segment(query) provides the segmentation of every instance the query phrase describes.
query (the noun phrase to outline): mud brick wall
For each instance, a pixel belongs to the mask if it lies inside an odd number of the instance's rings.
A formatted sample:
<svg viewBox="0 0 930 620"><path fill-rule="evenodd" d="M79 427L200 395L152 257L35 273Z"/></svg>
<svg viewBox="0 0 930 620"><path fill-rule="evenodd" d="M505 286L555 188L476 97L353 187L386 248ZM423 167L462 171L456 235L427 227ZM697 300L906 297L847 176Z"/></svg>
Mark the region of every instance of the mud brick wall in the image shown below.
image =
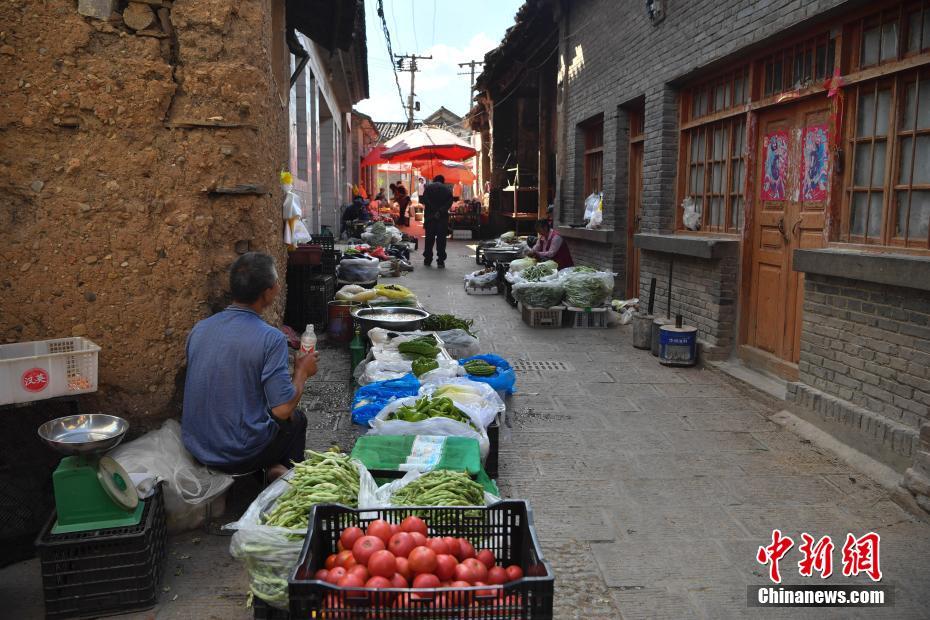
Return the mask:
<svg viewBox="0 0 930 620"><path fill-rule="evenodd" d="M930 292L807 273L805 281L804 317L802 328L799 369L801 385L791 386L789 397L815 411L820 415L872 437L888 449L901 456L911 456L920 426L930 422Z"/></svg>
<svg viewBox="0 0 930 620"><path fill-rule="evenodd" d="M272 71L272 7L282 3L239 0L175 0L165 14L137 32L124 21L126 2L115 2L109 21L79 16L74 0L9 0L0 4L0 182L2 243L0 247L0 337L4 343L77 335L86 336L101 346L98 394L82 400L83 411L99 410L124 415L146 426L177 412L186 336L194 323L226 305L227 267L236 256L236 248L264 250L276 256L282 276L285 264L277 173L287 162L287 85L279 88ZM206 188L256 182L270 188L263 195L209 196ZM280 303L267 318L277 320L283 308Z"/></svg>
<svg viewBox="0 0 930 620"><path fill-rule="evenodd" d="M733 344L735 336L736 316L737 260L736 256L710 260L642 250L641 254L640 273L640 295L644 309L648 299L650 281L654 276L657 280L654 315L663 318L667 313L669 263L673 260L671 316L681 313L685 324L697 327L703 355L710 358L723 356Z"/></svg>

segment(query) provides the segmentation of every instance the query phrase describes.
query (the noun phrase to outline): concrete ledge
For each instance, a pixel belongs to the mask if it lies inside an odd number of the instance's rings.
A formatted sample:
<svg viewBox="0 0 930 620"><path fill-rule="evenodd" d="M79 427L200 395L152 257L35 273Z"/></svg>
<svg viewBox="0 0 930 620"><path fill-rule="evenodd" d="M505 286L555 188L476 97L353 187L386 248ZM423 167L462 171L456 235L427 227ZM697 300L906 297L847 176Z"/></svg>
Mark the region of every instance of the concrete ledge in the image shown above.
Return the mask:
<svg viewBox="0 0 930 620"><path fill-rule="evenodd" d="M930 257L887 253L881 254L835 248L794 250L793 267L795 271L909 288L930 291Z"/></svg>
<svg viewBox="0 0 930 620"><path fill-rule="evenodd" d="M614 229L593 229L556 226L556 231L564 238L577 239L597 243L608 244L613 242Z"/></svg>
<svg viewBox="0 0 930 620"><path fill-rule="evenodd" d="M706 259L715 259L738 254L739 246L739 240L734 237L715 237L699 235L665 235L641 233L634 235L634 245L640 249L671 254L690 256Z"/></svg>

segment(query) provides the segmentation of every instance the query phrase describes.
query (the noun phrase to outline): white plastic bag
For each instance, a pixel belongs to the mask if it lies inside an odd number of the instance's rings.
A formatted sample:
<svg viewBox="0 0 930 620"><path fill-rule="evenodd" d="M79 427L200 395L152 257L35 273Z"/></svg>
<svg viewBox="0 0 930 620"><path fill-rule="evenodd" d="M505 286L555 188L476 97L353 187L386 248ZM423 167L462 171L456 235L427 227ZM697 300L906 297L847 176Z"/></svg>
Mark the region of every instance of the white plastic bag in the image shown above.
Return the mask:
<svg viewBox="0 0 930 620"><path fill-rule="evenodd" d="M283 205L283 216L285 220L293 218L300 218L302 215L302 211L299 195L292 191L287 191L285 197Z"/></svg>
<svg viewBox="0 0 930 620"><path fill-rule="evenodd" d="M479 430L477 431L469 425L448 418L440 417L431 418L420 422L408 422L396 419L388 420L388 416L402 406L415 404L417 397L406 397L389 402L369 423L371 428L367 433L373 435L427 435L472 437L478 441L482 460L486 459L490 447L489 440L485 427L480 419L462 408L462 410Z"/></svg>
<svg viewBox="0 0 930 620"><path fill-rule="evenodd" d="M301 219L297 219L294 223L292 240L294 244L305 244L310 242L312 238L305 224Z"/></svg>
<svg viewBox="0 0 930 620"><path fill-rule="evenodd" d="M478 338L471 335L466 331L461 329L452 329L454 330L441 331L436 334L442 341L446 349L453 358L457 359L461 359L477 355L481 352Z"/></svg>
<svg viewBox="0 0 930 620"><path fill-rule="evenodd" d="M375 497L375 501L373 505L367 505L363 508L388 507L392 506L391 501L392 496L400 490L423 475L423 472L412 470L406 473L403 477L392 481L378 488ZM502 500L501 498L486 491L484 493L485 505L490 505Z"/></svg>
<svg viewBox="0 0 930 620"><path fill-rule="evenodd" d="M598 211L601 201L601 194L597 192L594 192L585 199L585 211L583 216L584 222L589 222L593 218L596 211Z"/></svg>
<svg viewBox="0 0 930 620"><path fill-rule="evenodd" d="M513 273L521 271L524 269L537 264L536 258L526 257L527 258L522 258L511 261L508 271L509 273Z"/></svg>
<svg viewBox="0 0 930 620"><path fill-rule="evenodd" d="M682 205L683 212L682 219L683 225L690 230L699 230L701 223L701 214L696 205L692 197L689 196L683 200Z"/></svg>
<svg viewBox="0 0 930 620"><path fill-rule="evenodd" d="M464 276L464 281L469 285L473 287L485 287L493 285L497 282L498 274L496 269L486 273L482 270L478 270Z"/></svg>
<svg viewBox="0 0 930 620"><path fill-rule="evenodd" d="M249 576L252 592L273 607L286 610L288 606L288 577L296 564L307 532L306 528L294 529L264 525L261 521L261 515L272 507L277 500L289 487L288 480L294 475L292 470L274 482L261 492L238 521L225 525L224 529L235 531L230 544L230 554L245 563ZM369 471L360 463L356 462L360 477L359 506L368 506L376 502L377 486Z"/></svg>
<svg viewBox="0 0 930 620"><path fill-rule="evenodd" d="M166 482L164 489L168 531L172 533L181 532L199 527L205 518L206 502L212 501L232 484L233 476L212 470L194 460L182 443L180 423L170 418L159 428L116 448L109 453L129 474L151 474Z"/></svg>
<svg viewBox="0 0 930 620"><path fill-rule="evenodd" d="M464 376L455 378L434 378L424 375L421 379L422 385L418 392L418 396L432 396L436 390L448 385L454 385L464 389L471 393L470 395L459 393L447 395L459 409L468 415L471 419L479 421L483 428L487 428L494 420L497 414L505 409L505 404L493 387L486 383L472 380Z"/></svg>

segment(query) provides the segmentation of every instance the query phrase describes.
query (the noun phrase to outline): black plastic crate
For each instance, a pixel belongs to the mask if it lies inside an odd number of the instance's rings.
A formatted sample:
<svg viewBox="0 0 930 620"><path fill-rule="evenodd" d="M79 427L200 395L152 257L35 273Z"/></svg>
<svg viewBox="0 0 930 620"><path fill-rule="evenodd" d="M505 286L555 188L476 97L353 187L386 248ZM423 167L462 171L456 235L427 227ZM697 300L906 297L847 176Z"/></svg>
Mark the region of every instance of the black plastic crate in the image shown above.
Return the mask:
<svg viewBox="0 0 930 620"><path fill-rule="evenodd" d="M505 500L488 507L400 507L369 509L354 509L332 504L315 505L311 513L309 528L297 565L289 580L289 603L291 616L297 618L381 618L387 620L427 620L465 617L477 620L550 620L553 616L554 575L550 565L543 557L533 523L532 510L525 500ZM477 607L464 600L485 587L420 589L387 589L342 588L311 578L335 550L341 530L350 526L366 527L372 520L380 518L395 523L414 513L422 516L429 526L431 535L465 537L478 549L490 548L501 565L518 564L526 576L502 587L503 597L483 597ZM435 606L437 597L443 597L444 603ZM418 600L411 596L415 593L426 597Z"/></svg>
<svg viewBox="0 0 930 620"><path fill-rule="evenodd" d="M285 610L280 610L268 604L264 601L257 597L253 597L253 608L254 620L290 620L291 617L289 612Z"/></svg>
<svg viewBox="0 0 930 620"><path fill-rule="evenodd" d="M335 245L335 240L333 236L329 235L312 235L310 243L313 244L317 244L321 245L324 252L324 256L328 253L333 252Z"/></svg>
<svg viewBox="0 0 930 620"><path fill-rule="evenodd" d="M52 534L51 530L56 518L54 512L36 542L36 549L40 560L47 618L72 618L91 617L150 608L156 604L163 560L166 552L167 531L163 492L159 484L155 494L146 501L139 525L65 534Z"/></svg>
<svg viewBox="0 0 930 620"><path fill-rule="evenodd" d="M499 446L500 424L500 415L499 413L487 428L487 432L489 440L489 451L484 466L485 471L491 479L496 480L499 472Z"/></svg>

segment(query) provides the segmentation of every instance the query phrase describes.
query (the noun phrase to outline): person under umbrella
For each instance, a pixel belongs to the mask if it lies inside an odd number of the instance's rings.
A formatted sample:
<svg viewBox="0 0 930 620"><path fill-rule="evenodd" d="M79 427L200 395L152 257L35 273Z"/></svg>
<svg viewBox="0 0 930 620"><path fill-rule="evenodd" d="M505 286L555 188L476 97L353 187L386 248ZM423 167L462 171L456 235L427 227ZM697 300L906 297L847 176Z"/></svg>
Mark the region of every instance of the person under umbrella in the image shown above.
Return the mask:
<svg viewBox="0 0 930 620"><path fill-rule="evenodd" d="M444 268L446 257L446 244L448 233L448 223L449 211L453 202L452 192L442 175L436 175L431 183L426 185L421 201L424 205L424 224L425 234L424 265L428 266L432 263L434 242L436 247L437 267Z"/></svg>

